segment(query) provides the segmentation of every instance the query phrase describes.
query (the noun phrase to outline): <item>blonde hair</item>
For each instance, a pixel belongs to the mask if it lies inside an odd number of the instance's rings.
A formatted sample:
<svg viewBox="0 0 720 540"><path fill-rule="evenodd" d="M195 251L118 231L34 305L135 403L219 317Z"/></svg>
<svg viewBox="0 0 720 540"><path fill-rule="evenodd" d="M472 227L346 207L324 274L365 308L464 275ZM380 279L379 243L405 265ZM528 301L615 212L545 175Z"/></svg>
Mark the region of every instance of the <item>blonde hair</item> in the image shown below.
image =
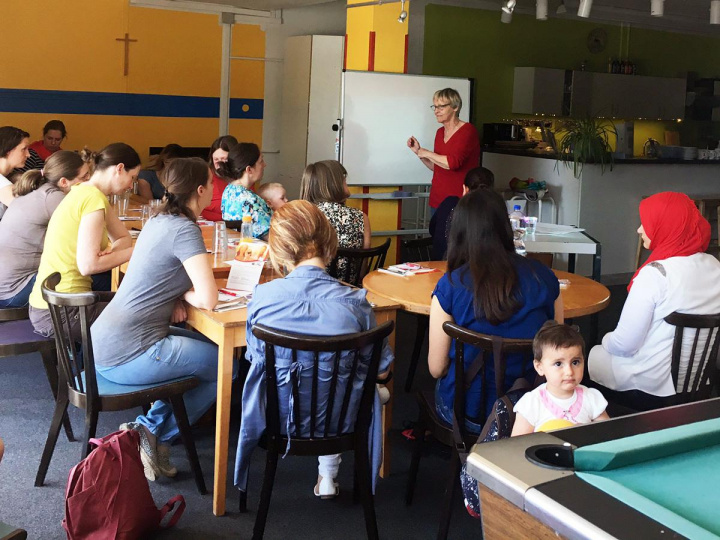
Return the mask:
<svg viewBox="0 0 720 540"><path fill-rule="evenodd" d="M274 189L284 189L284 187L281 183L273 182L268 183L264 183L255 189L256 194L263 198L266 198L266 194L270 191Z"/></svg>
<svg viewBox="0 0 720 540"><path fill-rule="evenodd" d="M344 188L344 182L347 172L343 165L334 160L326 160L310 164L305 169L301 180L300 191L300 198L314 203L327 202L343 202L348 198Z"/></svg>
<svg viewBox="0 0 720 540"><path fill-rule="evenodd" d="M34 169L24 172L20 178L12 187L14 196L19 197L28 194L42 186L43 184L48 183L56 188L61 179L64 178L71 180L75 179L88 159L85 153L79 154L71 151L61 150L52 154L47 160L42 170L38 170Z"/></svg>
<svg viewBox="0 0 720 540"><path fill-rule="evenodd" d="M457 115L458 117L462 108L462 100L460 94L454 89L450 88L446 88L441 90L436 91L433 97L433 101L445 101L449 102L452 108L455 112L456 117Z"/></svg>
<svg viewBox="0 0 720 540"><path fill-rule="evenodd" d="M338 243L337 234L325 215L312 203L302 200L296 200L286 204L274 212L272 217L268 240L270 252L270 259L273 267L278 273L282 273L283 267L295 266L302 261L316 257L320 257L326 265L335 257Z"/></svg>

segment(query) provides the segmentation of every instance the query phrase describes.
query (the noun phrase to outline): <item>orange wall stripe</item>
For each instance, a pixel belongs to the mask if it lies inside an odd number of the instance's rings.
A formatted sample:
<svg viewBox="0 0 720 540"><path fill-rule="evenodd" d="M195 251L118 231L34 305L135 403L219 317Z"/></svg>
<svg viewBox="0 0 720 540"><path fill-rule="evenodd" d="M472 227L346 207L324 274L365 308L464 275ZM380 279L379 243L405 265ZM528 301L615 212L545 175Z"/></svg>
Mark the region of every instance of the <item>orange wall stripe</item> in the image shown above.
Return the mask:
<svg viewBox="0 0 720 540"><path fill-rule="evenodd" d="M375 52L376 34L373 30L369 34L369 50L368 67L368 71L374 71L375 61Z"/></svg>

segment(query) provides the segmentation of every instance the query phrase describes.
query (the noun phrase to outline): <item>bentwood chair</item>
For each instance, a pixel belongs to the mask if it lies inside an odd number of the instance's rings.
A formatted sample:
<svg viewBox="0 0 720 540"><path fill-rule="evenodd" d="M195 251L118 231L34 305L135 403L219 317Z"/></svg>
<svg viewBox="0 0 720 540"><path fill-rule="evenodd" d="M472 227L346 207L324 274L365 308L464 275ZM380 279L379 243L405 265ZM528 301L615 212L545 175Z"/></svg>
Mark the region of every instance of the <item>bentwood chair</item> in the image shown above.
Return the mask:
<svg viewBox="0 0 720 540"><path fill-rule="evenodd" d="M258 510L252 538L256 540L263 538L279 456L284 454L308 456L330 455L348 451L354 451L355 480L354 494L363 504L367 537L371 539L379 539L372 490L372 470L369 452L370 426L375 398L375 388L383 342L393 331L395 322L389 321L365 332L335 336L311 337L279 331L259 324L253 327L253 334L265 343L265 370L267 393L265 437L261 444L266 450L266 463ZM278 381L276 370L276 347L292 349L292 365L289 371L294 419L309 418L307 434L301 431L301 421L294 421L294 433L286 434L285 422L281 420L278 387L284 381ZM311 387L309 402L300 395L298 352L312 353L312 374L309 383ZM361 350L372 350L362 388L362 393L356 412L350 409L352 393L346 391L356 379L362 379ZM319 353L333 354L328 394L319 395ZM353 359L347 381L343 386L340 381L341 353L350 354ZM247 510L247 491L240 491L240 511ZM326 397L327 403L319 407Z"/></svg>
<svg viewBox="0 0 720 540"><path fill-rule="evenodd" d="M390 245L389 237L382 245L373 248L363 249L338 248L336 257L330 264L328 272L333 277L357 287L362 287L362 280L368 273L378 269L384 265L387 252Z"/></svg>
<svg viewBox="0 0 720 540"><path fill-rule="evenodd" d="M27 536L27 532L22 529L18 529L12 526L6 524L0 521L0 540L26 540Z"/></svg>
<svg viewBox="0 0 720 540"><path fill-rule="evenodd" d="M405 383L404 388L406 392L410 392L419 361L421 351L424 344L427 340L427 336L429 323L429 316L420 314L414 314L416 321L416 327L415 340ZM425 237L425 238L406 240L402 242L402 258L403 262L419 262L432 260L432 237Z"/></svg>
<svg viewBox="0 0 720 540"><path fill-rule="evenodd" d="M676 327L672 351L671 374L676 391L675 404L681 404L708 399L711 395L713 389L717 382L717 370L718 349L720 345L720 314L708 315L692 315L675 312L664 318L665 322Z"/></svg>
<svg viewBox="0 0 720 540"><path fill-rule="evenodd" d="M113 383L96 373L88 310L99 301L98 293L60 293L55 290L60 280L60 273L53 273L42 284L42 294L49 306L53 324L60 368L60 378L55 410L35 482L36 487L42 486L56 445L61 421L70 403L85 411L85 429L80 458L84 459L90 451L89 440L95 436L99 412L136 409L156 400L168 400L171 404L194 476L198 491L203 495L207 492L190 428L182 395L198 385L198 379L191 376L181 377L156 384L124 385ZM81 339L82 359L78 353L71 332L69 321L73 316L78 316L81 327Z"/></svg>
<svg viewBox="0 0 720 540"><path fill-rule="evenodd" d="M462 464L461 455L466 455L471 447L478 440L478 434L468 433L465 423L466 392L477 376L481 377L483 403L479 417L470 419L480 425L484 424L487 416L484 403L489 389L494 384L497 398L505 396L505 379L507 363L507 354L523 354L523 370L532 363L532 339L508 339L477 333L450 322L444 322L443 329L455 342L455 393L453 407L454 423L450 424L437 414L434 392L418 392L417 397L419 408L419 418L414 428L415 441L406 490L406 505L412 504L419 465L423 450L426 431L430 431L433 437L443 445L451 447L451 454L447 484L442 505L439 529L437 535L437 540L445 540L448 535L452 512L460 486L459 474ZM469 367L465 369L464 348L466 344L482 350ZM489 360L491 354L494 367L494 380L488 380Z"/></svg>
<svg viewBox="0 0 720 540"><path fill-rule="evenodd" d="M28 308L0 308L0 358L32 353L36 352L40 353L48 381L54 398L57 396L58 378L57 358L54 339L44 337L36 333L28 316ZM75 441L68 415L64 415L63 424L67 438L70 442Z"/></svg>

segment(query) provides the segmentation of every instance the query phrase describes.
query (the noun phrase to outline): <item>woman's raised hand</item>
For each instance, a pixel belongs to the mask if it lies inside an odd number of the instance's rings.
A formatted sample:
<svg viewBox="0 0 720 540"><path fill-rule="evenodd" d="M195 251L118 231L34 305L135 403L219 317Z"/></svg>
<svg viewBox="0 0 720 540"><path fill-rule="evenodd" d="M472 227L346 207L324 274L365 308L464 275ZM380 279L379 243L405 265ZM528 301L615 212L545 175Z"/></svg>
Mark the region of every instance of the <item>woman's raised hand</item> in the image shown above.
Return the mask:
<svg viewBox="0 0 720 540"><path fill-rule="evenodd" d="M408 139L407 144L407 146L416 154L417 154L421 147L417 139L413 136L412 136Z"/></svg>

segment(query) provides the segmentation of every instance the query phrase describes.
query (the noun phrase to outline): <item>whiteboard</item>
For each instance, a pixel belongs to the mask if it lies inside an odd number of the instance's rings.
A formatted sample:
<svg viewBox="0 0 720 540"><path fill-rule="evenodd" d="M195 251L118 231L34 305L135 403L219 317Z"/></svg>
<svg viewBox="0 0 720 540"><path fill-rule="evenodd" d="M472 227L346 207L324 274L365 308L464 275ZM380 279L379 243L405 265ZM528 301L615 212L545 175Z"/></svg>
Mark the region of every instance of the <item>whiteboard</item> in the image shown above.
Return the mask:
<svg viewBox="0 0 720 540"><path fill-rule="evenodd" d="M371 72L347 71L343 73L341 112L342 126L340 160L348 171L348 185L385 185L404 186L430 184L432 173L405 144L411 135L416 137L423 148L433 150L435 133L440 126L430 108L434 92L448 87L459 91L463 104L460 114L461 121L470 121L471 83L470 79Z"/></svg>

